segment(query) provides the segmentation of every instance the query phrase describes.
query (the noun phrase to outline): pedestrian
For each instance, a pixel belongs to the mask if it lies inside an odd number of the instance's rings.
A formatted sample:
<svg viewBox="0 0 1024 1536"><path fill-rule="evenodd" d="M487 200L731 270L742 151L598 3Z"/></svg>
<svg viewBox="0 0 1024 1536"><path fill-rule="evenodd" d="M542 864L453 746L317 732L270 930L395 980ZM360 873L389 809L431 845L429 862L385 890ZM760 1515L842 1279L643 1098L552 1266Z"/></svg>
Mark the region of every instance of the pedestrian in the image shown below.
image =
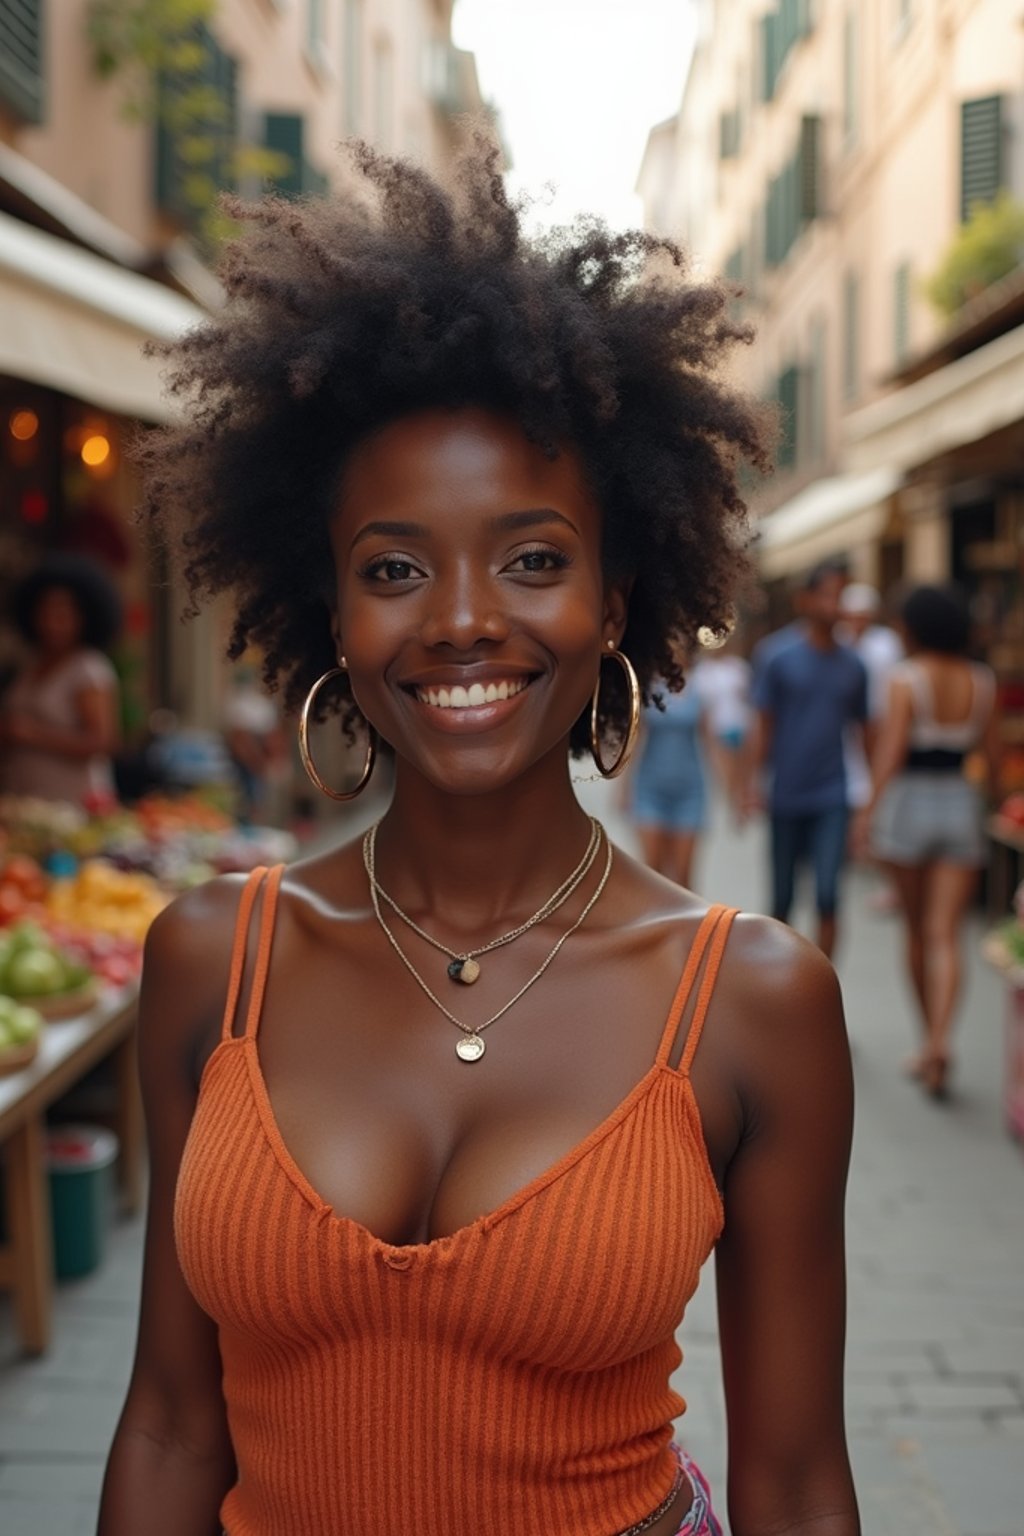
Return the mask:
<svg viewBox="0 0 1024 1536"><path fill-rule="evenodd" d="M329 795L316 750L331 689L372 773L378 736L394 749L393 801L364 837L243 882L227 876L178 898L150 933L140 1005L140 1054L152 1152L152 1186L138 1353L106 1475L100 1536L422 1532L432 1536L719 1533L702 1475L672 1440L676 1328L715 1244L731 1448L729 1502L734 1529L855 1536L859 1528L843 1429L843 1193L851 1131L851 1079L840 997L832 968L784 928L707 904L618 852L574 797L569 760L588 752L606 777L629 757L643 700L657 684L677 692L699 627L723 628L742 561L741 461L767 467L761 416L720 371L735 331L724 290L696 280L670 242L586 223L549 244L526 237L492 149L470 151L451 194L415 167L354 147L366 197L230 207L256 228L231 254L226 308L171 349L181 410L144 444L149 510L186 555L197 593L234 593L233 651L257 644L297 708L306 772Z"/></svg>
<svg viewBox="0 0 1024 1536"><path fill-rule="evenodd" d="M881 598L877 589L865 582L847 582L840 594L840 620L836 630L837 639L852 649L864 663L868 681L868 717L875 731L886 705L889 679L893 668L904 656L904 647L899 635L890 625L879 622L881 611ZM847 733L845 747L848 800L851 811L856 812L870 801L872 789L871 775L859 729Z"/></svg>
<svg viewBox="0 0 1024 1536"><path fill-rule="evenodd" d="M0 788L4 793L67 802L94 810L109 807L116 799L112 760L119 736L119 687L116 672L106 653L121 627L121 602L114 584L98 564L79 554L56 552L45 557L14 591L12 606L14 622L31 651L0 702Z"/></svg>
<svg viewBox="0 0 1024 1536"><path fill-rule="evenodd" d="M684 887L690 888L698 839L706 820L704 746L707 729L705 708L691 673L682 692L665 693L644 708L636 764L630 781L630 808L646 864Z"/></svg>
<svg viewBox="0 0 1024 1536"><path fill-rule="evenodd" d="M840 881L846 854L849 811L844 746L848 728L862 733L867 716L867 675L861 659L834 639L844 575L825 564L808 574L800 596L801 632L773 649L756 676L754 697L759 713L754 772L769 775L768 804L771 828L772 913L780 921L789 922L799 868L809 861L814 871L819 947L830 958L835 950ZM753 806L762 804L760 787L755 780L750 797Z"/></svg>
<svg viewBox="0 0 1024 1536"><path fill-rule="evenodd" d="M945 1095L951 1067L950 1038L962 977L962 929L986 856L981 795L964 774L965 758L983 746L990 787L998 785L999 732L994 674L988 666L968 660L969 620L962 599L953 589L921 585L904 601L901 618L910 656L893 670L873 768L873 794L859 822L857 840L883 861L899 893L905 927L907 968L919 1011L923 1044L907 1067L933 1097Z"/></svg>
<svg viewBox="0 0 1024 1536"><path fill-rule="evenodd" d="M752 667L741 653L738 633L734 629L721 645L704 645L693 670L692 681L706 713L708 753L716 779L721 785L735 823L742 821L744 796L746 791L753 711L751 700Z"/></svg>
<svg viewBox="0 0 1024 1536"><path fill-rule="evenodd" d="M288 771L288 750L276 703L259 686L257 670L252 665L242 665L235 670L224 706L224 738L238 782L240 801L240 820L245 826L268 814L268 805L275 787L282 784Z"/></svg>

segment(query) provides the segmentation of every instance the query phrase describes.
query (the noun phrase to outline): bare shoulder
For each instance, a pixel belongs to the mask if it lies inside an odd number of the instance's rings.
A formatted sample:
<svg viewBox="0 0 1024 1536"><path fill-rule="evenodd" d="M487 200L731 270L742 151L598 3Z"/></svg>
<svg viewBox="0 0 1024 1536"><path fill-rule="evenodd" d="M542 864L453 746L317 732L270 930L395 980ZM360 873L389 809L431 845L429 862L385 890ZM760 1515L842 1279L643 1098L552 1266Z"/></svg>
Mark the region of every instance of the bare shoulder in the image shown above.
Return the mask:
<svg viewBox="0 0 1024 1536"><path fill-rule="evenodd" d="M786 925L762 915L740 913L734 921L713 1004L717 1030L728 1044L737 1086L747 1103L766 1095L783 1100L792 1092L819 1091L824 1080L839 1084L848 1080L850 1068L849 1047L840 986L833 966L818 948Z"/></svg>
<svg viewBox="0 0 1024 1536"><path fill-rule="evenodd" d="M147 1044L171 1046L183 1042L193 1043L198 1032L216 1027L224 1007L235 927L245 876L221 876L177 897L152 923L146 936L139 1011L140 1043L145 1051Z"/></svg>

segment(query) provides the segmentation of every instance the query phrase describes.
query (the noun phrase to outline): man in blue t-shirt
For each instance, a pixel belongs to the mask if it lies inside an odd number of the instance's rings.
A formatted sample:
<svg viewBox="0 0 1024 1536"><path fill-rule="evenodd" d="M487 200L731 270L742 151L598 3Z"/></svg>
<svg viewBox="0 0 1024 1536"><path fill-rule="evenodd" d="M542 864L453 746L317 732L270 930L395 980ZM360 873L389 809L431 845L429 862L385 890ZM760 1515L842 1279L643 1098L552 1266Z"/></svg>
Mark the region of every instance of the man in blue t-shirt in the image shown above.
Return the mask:
<svg viewBox="0 0 1024 1536"><path fill-rule="evenodd" d="M798 866L809 858L815 873L819 946L830 958L834 950L839 879L846 853L848 806L843 740L849 725L862 730L867 717L867 673L857 654L834 640L844 576L834 566L819 566L808 576L801 593L802 624L782 644L772 648L755 675L754 700L760 714L755 768L770 772L768 802L771 820L772 908L775 917L788 922Z"/></svg>

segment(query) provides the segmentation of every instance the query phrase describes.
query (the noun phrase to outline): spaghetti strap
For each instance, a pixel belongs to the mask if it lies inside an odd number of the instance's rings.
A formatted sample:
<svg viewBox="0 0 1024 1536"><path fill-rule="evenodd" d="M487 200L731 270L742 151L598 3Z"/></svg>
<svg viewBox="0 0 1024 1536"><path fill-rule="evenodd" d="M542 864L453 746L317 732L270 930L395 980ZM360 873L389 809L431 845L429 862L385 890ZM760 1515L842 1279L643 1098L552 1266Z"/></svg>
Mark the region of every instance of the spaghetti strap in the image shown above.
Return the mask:
<svg viewBox="0 0 1024 1536"><path fill-rule="evenodd" d="M692 943L673 1001L662 1037L655 1063L660 1066L667 1064L681 1021L690 998L708 945L727 909L721 903L710 907L702 920Z"/></svg>
<svg viewBox="0 0 1024 1536"><path fill-rule="evenodd" d="M254 1039L258 1030L270 960L278 893L285 866L281 864L273 867L266 876L263 886L263 895L256 963L243 1038Z"/></svg>
<svg viewBox="0 0 1024 1536"><path fill-rule="evenodd" d="M243 888L236 919L231 959L228 991L222 1023L221 1039L226 1040L232 1038L234 1033L234 1022L244 967L251 914L259 887L267 871L264 865L251 870Z"/></svg>
<svg viewBox="0 0 1024 1536"><path fill-rule="evenodd" d="M737 913L736 909L723 909L716 925L693 1016L678 1071L687 1076L699 1043L706 1016L716 982L730 930Z"/></svg>

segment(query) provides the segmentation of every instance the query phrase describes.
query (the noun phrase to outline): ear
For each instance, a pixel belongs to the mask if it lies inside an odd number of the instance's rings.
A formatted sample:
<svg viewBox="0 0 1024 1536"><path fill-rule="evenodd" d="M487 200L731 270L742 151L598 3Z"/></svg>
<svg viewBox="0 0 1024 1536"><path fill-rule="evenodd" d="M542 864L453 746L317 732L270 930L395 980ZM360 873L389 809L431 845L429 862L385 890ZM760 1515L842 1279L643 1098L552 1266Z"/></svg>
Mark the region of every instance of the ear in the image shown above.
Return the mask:
<svg viewBox="0 0 1024 1536"><path fill-rule="evenodd" d="M604 641L612 641L617 647L625 631L628 618L629 604L635 578L631 576L617 579L606 586L604 597L602 621L602 637Z"/></svg>

